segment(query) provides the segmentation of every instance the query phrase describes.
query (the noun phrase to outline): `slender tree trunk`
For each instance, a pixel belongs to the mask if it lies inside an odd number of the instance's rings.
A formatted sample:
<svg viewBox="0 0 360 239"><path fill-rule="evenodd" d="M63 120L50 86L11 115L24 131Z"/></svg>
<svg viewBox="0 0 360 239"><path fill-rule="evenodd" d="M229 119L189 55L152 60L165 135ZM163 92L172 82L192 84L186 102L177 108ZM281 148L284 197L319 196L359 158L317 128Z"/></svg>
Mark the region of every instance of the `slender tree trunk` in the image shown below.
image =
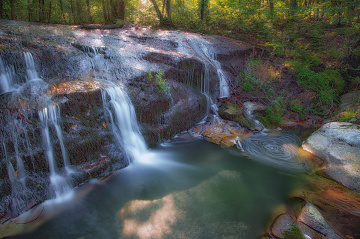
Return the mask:
<svg viewBox="0 0 360 239"><path fill-rule="evenodd" d="M107 1L103 0L103 6L104 20L106 24L110 23L111 19L110 20L110 15L109 6Z"/></svg>
<svg viewBox="0 0 360 239"><path fill-rule="evenodd" d="M49 6L48 19L47 20L49 24L51 20L52 6L52 1L50 0Z"/></svg>
<svg viewBox="0 0 360 239"><path fill-rule="evenodd" d="M72 15L73 23L75 24L76 23L75 8L73 0L70 0L71 11Z"/></svg>
<svg viewBox="0 0 360 239"><path fill-rule="evenodd" d="M208 14L209 0L200 0L199 8L200 12L200 17L201 21L207 20L208 18Z"/></svg>
<svg viewBox="0 0 360 239"><path fill-rule="evenodd" d="M172 21L171 18L171 0L166 0L166 13L168 22L170 25Z"/></svg>
<svg viewBox="0 0 360 239"><path fill-rule="evenodd" d="M31 10L30 6L31 4L31 0L28 0L28 4L27 8L28 12L28 20L30 23L31 19Z"/></svg>
<svg viewBox="0 0 360 239"><path fill-rule="evenodd" d="M43 9L42 0L39 0L39 15L38 13L39 17L39 22L42 22L43 18Z"/></svg>
<svg viewBox="0 0 360 239"><path fill-rule="evenodd" d="M59 0L60 7L62 19L65 20L65 17L63 8L63 4L62 0Z"/></svg>
<svg viewBox="0 0 360 239"><path fill-rule="evenodd" d="M159 9L158 4L157 6L156 0L151 0L151 2L152 2L155 9L157 15L160 21L160 25L164 25L165 21L163 16Z"/></svg>
<svg viewBox="0 0 360 239"><path fill-rule="evenodd" d="M0 1L0 18L3 19L4 17L3 3L3 1Z"/></svg>
<svg viewBox="0 0 360 239"><path fill-rule="evenodd" d="M77 21L78 23L82 23L83 21L82 7L81 0L76 0L77 14Z"/></svg>
<svg viewBox="0 0 360 239"><path fill-rule="evenodd" d="M88 19L88 20L91 24L93 21L90 10L90 2L91 1L87 0L87 5Z"/></svg>
<svg viewBox="0 0 360 239"><path fill-rule="evenodd" d="M162 13L164 16L165 12L166 0L163 0L162 9Z"/></svg>
<svg viewBox="0 0 360 239"><path fill-rule="evenodd" d="M109 1L110 17L112 22L116 17L117 15L117 4L114 4L114 1L116 2L116 0L111 0Z"/></svg>
<svg viewBox="0 0 360 239"><path fill-rule="evenodd" d="M10 10L11 12L10 16L13 21L16 17L15 14L15 0L10 0Z"/></svg>
<svg viewBox="0 0 360 239"><path fill-rule="evenodd" d="M126 4L124 0L118 0L119 8L119 12L118 19L125 21L123 20L125 20L125 16Z"/></svg>

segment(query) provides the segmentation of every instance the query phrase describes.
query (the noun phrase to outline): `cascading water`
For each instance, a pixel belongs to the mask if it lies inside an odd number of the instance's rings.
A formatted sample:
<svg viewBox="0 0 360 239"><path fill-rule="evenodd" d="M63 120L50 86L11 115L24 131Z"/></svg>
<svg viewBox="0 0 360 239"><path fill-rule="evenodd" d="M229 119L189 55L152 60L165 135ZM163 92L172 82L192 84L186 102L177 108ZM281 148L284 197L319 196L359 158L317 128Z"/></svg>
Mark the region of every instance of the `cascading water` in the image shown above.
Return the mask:
<svg viewBox="0 0 360 239"><path fill-rule="evenodd" d="M109 87L104 88L102 91L102 96L104 108L105 109L108 121L111 125L112 132L117 141L121 146L124 150L129 163L135 159L140 159L147 151L146 143L142 136L138 125L134 108L129 98L123 89L119 85L115 85L115 83L111 83Z"/></svg>
<svg viewBox="0 0 360 239"><path fill-rule="evenodd" d="M13 83L12 78L10 72L4 65L1 56L0 58L0 94L3 93L10 91L11 91L12 87L13 87Z"/></svg>
<svg viewBox="0 0 360 239"><path fill-rule="evenodd" d="M219 81L219 88L220 92L219 94L219 98L228 97L229 95L229 88L225 75L223 71L220 63L216 59L215 53L209 51L209 48L200 40L196 38L192 37L193 38L187 40L188 43L191 47L206 65L210 65L214 67L216 69ZM204 86L203 90L206 90L203 92L207 92L209 90L208 85L209 84L205 82L203 84Z"/></svg>
<svg viewBox="0 0 360 239"><path fill-rule="evenodd" d="M57 198L65 193L69 192L71 188L69 183L67 179L59 174L56 169L56 164L54 155L53 151L53 147L51 142L49 128L50 121L54 126L58 134L58 138L61 146L63 157L65 167L68 166L66 154L64 144L62 140L62 134L60 128L58 124L59 111L59 107L51 105L38 112L39 116L42 123L42 129L43 141L46 151L46 157L49 165L50 175L50 179L51 187L55 194Z"/></svg>

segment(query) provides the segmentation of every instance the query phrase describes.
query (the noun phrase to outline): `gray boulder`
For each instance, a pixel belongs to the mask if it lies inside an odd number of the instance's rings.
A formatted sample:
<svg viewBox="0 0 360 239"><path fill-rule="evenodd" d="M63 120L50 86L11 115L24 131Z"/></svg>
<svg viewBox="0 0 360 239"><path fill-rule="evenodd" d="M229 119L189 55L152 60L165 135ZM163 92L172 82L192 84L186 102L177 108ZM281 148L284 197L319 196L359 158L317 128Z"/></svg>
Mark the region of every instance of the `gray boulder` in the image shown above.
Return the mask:
<svg viewBox="0 0 360 239"><path fill-rule="evenodd" d="M323 160L324 160L324 164L321 167L324 173L333 179L339 182L350 189L360 193L360 126L355 124L347 123L332 122L324 125L310 136L303 145L304 149L312 153Z"/></svg>

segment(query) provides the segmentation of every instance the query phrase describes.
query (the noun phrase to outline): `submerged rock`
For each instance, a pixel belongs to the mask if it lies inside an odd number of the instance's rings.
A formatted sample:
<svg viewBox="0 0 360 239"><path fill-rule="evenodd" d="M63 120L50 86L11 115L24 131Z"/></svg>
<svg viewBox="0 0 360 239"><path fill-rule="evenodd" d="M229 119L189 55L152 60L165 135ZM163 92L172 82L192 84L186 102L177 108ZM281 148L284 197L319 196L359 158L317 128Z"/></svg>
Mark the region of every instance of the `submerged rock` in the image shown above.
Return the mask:
<svg viewBox="0 0 360 239"><path fill-rule="evenodd" d="M216 121L208 123L199 125L190 131L194 134L200 135L210 142L220 145L224 147L230 147L235 145L239 141L244 140L253 134L234 122L228 121Z"/></svg>
<svg viewBox="0 0 360 239"><path fill-rule="evenodd" d="M321 168L325 174L349 188L357 192L360 192L360 126L349 123L343 123L333 122L324 125L310 136L303 145L304 149L314 154L324 160L323 164Z"/></svg>

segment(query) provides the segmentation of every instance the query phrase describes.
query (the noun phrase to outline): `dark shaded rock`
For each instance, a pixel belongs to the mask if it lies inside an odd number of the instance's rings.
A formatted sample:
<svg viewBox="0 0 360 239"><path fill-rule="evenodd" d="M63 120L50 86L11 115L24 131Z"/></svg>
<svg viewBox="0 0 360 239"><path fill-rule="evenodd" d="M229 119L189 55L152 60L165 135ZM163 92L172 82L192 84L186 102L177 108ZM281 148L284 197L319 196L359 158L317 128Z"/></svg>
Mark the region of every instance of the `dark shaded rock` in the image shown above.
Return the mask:
<svg viewBox="0 0 360 239"><path fill-rule="evenodd" d="M167 92L162 91L158 86L153 85L149 85L144 81L140 80L131 84L130 89L131 94L129 95L135 107L136 113L140 123L141 123L143 135L146 141L150 146L154 146L163 141L169 139L175 135L190 128L200 121L205 117L207 106L205 96L199 92L197 92L187 85L169 80L165 82L171 91Z"/></svg>

